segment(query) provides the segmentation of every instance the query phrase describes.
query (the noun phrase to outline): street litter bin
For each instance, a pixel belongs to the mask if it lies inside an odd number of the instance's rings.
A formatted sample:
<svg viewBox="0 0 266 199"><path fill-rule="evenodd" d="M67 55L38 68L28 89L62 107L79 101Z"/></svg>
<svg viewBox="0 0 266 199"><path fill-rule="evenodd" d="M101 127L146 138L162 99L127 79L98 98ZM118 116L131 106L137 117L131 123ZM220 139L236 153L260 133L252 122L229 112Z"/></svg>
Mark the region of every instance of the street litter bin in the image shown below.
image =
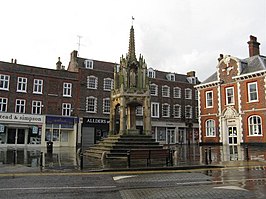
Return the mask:
<svg viewBox="0 0 266 199"><path fill-rule="evenodd" d="M48 141L47 144L47 153L53 153L53 142L52 141Z"/></svg>

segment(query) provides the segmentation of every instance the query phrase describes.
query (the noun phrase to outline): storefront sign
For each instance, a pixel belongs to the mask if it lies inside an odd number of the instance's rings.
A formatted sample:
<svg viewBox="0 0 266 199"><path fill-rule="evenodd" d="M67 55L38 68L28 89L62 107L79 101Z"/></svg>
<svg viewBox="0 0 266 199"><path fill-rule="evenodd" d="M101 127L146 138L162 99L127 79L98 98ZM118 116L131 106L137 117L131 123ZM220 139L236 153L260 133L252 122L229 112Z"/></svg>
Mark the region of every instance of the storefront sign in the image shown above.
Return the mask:
<svg viewBox="0 0 266 199"><path fill-rule="evenodd" d="M38 127L37 126L33 126L32 129L32 134L38 134Z"/></svg>
<svg viewBox="0 0 266 199"><path fill-rule="evenodd" d="M46 124L64 124L73 125L74 123L74 118L72 117L61 117L51 116L47 116L46 119Z"/></svg>
<svg viewBox="0 0 266 199"><path fill-rule="evenodd" d="M4 128L5 126L0 124L0 133L3 133L4 132Z"/></svg>
<svg viewBox="0 0 266 199"><path fill-rule="evenodd" d="M0 113L0 122L14 122L31 123L43 123L44 119L44 116L40 115L21 114L7 113Z"/></svg>
<svg viewBox="0 0 266 199"><path fill-rule="evenodd" d="M85 119L84 117L84 123L88 123L93 124L91 123L96 124L109 124L109 119L99 118L87 118Z"/></svg>

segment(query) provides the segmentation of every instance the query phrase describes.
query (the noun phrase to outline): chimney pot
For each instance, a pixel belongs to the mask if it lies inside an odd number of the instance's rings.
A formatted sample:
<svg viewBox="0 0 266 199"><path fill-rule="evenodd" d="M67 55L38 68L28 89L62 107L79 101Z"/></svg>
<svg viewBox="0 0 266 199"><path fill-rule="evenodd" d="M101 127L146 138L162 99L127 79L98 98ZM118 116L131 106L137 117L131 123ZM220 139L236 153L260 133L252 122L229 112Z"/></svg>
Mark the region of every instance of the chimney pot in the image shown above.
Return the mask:
<svg viewBox="0 0 266 199"><path fill-rule="evenodd" d="M257 43L257 38L254 36L250 35L250 41L246 42L249 44L249 56L251 57L256 55L260 55L260 51L259 47L260 43L258 41Z"/></svg>
<svg viewBox="0 0 266 199"><path fill-rule="evenodd" d="M75 60L77 58L78 52L79 51L75 50L71 53L71 60Z"/></svg>
<svg viewBox="0 0 266 199"><path fill-rule="evenodd" d="M224 55L222 54L221 53L218 59L219 63L224 57Z"/></svg>
<svg viewBox="0 0 266 199"><path fill-rule="evenodd" d="M188 73L187 71L187 76L190 77L195 77L195 71L189 71Z"/></svg>
<svg viewBox="0 0 266 199"><path fill-rule="evenodd" d="M60 57L58 57L58 62L56 64L56 68L57 70L61 70L62 62L60 61Z"/></svg>

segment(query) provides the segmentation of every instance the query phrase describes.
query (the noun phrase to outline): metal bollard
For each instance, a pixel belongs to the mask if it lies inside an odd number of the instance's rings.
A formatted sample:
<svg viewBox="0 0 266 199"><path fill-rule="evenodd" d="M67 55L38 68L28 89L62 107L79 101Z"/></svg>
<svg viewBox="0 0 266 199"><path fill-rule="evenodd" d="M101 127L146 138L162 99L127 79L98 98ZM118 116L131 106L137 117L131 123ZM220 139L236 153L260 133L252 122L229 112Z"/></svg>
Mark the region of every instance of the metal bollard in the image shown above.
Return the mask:
<svg viewBox="0 0 266 199"><path fill-rule="evenodd" d="M16 150L13 150L13 163L15 166L16 162Z"/></svg>
<svg viewBox="0 0 266 199"><path fill-rule="evenodd" d="M246 160L249 161L249 157L248 146L245 146L246 156Z"/></svg>
<svg viewBox="0 0 266 199"><path fill-rule="evenodd" d="M208 152L206 147L205 152L205 164L208 165Z"/></svg>
<svg viewBox="0 0 266 199"><path fill-rule="evenodd" d="M43 168L43 152L41 152L40 155L40 169L42 172Z"/></svg>
<svg viewBox="0 0 266 199"><path fill-rule="evenodd" d="M80 156L80 170L83 170L83 153L81 151Z"/></svg>
<svg viewBox="0 0 266 199"><path fill-rule="evenodd" d="M212 162L212 156L211 151L211 147L209 147L209 159L210 165Z"/></svg>

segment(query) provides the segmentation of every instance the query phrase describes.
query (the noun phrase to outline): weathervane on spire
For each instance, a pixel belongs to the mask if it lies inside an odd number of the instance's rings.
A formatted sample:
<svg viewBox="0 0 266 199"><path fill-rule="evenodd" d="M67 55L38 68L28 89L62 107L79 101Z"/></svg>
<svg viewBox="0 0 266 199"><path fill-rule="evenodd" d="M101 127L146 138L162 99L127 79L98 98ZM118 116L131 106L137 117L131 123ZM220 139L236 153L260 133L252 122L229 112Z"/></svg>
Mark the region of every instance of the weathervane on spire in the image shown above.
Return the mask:
<svg viewBox="0 0 266 199"><path fill-rule="evenodd" d="M132 15L132 25L133 27L133 23L135 19Z"/></svg>

